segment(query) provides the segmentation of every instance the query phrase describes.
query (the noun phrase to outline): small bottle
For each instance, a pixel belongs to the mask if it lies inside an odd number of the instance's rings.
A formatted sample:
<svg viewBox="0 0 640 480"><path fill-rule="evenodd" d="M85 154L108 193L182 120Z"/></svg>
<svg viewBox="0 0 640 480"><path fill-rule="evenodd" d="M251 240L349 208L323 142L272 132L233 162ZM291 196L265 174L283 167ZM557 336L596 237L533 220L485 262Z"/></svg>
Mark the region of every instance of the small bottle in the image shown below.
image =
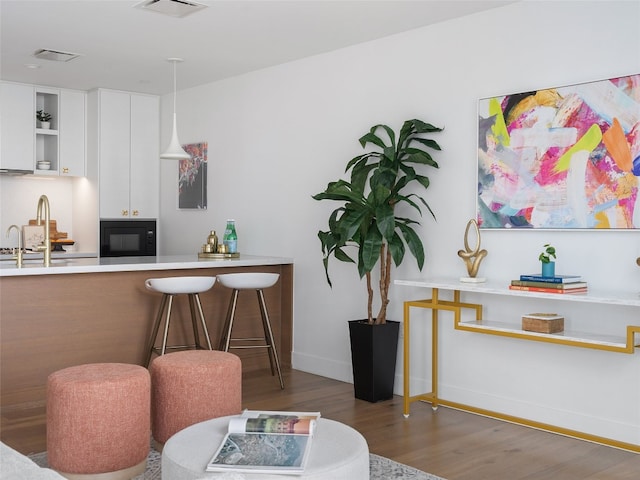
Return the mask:
<svg viewBox="0 0 640 480"><path fill-rule="evenodd" d="M215 230L211 230L211 231L207 239L207 243L212 246L211 247L211 251L213 252L217 252L218 246L218 238L216 233Z"/></svg>
<svg viewBox="0 0 640 480"><path fill-rule="evenodd" d="M228 219L225 231L223 238L223 242L227 249L228 253L237 253L237 236L235 226L235 220L231 219Z"/></svg>

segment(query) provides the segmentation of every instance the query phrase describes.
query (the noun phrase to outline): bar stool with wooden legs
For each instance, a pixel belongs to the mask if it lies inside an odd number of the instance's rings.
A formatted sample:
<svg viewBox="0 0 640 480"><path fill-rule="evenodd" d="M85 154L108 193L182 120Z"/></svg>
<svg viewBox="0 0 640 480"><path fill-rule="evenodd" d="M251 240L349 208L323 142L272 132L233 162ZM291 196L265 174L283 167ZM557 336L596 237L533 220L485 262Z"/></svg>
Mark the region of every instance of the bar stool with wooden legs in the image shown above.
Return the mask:
<svg viewBox="0 0 640 480"><path fill-rule="evenodd" d="M272 376L277 372L281 388L284 389L284 384L272 330L263 293L263 289L273 286L279 280L279 274L275 273L243 273L221 274L216 277L220 284L233 290L218 349L227 352L232 349L266 348L268 352ZM232 333L239 292L243 290L256 290L264 333L263 337L232 338ZM243 342L242 345L235 342Z"/></svg>
<svg viewBox="0 0 640 480"><path fill-rule="evenodd" d="M205 349L212 350L212 347L201 304L199 294L211 289L217 277L203 276L195 276L193 277L171 277L146 279L145 284L146 288L152 291L163 293L162 298L155 322L153 326L147 352L147 356L145 364L148 368L154 352L159 355L164 355L167 350ZM171 313L174 295L184 294L188 296L194 340L193 344L177 345L167 345ZM162 347L155 346L162 318L166 310L163 333ZM198 321L196 317L197 312L206 342L206 347L201 345L199 332Z"/></svg>

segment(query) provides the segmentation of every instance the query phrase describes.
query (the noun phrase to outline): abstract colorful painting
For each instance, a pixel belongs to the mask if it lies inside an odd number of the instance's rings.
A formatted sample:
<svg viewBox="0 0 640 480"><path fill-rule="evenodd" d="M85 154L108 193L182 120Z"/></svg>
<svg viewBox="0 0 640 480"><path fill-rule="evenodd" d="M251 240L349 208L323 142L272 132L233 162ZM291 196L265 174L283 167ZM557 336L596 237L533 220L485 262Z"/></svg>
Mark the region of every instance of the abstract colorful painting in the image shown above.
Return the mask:
<svg viewBox="0 0 640 480"><path fill-rule="evenodd" d="M606 80L482 99L478 103L478 222L481 228L601 229L640 229L640 74Z"/></svg>
<svg viewBox="0 0 640 480"><path fill-rule="evenodd" d="M179 194L179 209L207 209L207 142L202 143L183 145L184 150L191 155L191 159L185 160L179 160L179 180L178 184Z"/></svg>

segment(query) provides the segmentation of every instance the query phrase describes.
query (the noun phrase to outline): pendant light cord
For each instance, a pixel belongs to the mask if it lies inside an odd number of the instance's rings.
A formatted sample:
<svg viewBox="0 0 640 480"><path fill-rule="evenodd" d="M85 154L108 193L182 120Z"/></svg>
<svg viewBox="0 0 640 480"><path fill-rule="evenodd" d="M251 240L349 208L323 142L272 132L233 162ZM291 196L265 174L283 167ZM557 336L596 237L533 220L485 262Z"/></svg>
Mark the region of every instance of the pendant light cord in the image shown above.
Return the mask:
<svg viewBox="0 0 640 480"><path fill-rule="evenodd" d="M176 113L176 106L177 86L176 67L177 61L173 59L173 67L174 93L173 106L173 110L174 116Z"/></svg>

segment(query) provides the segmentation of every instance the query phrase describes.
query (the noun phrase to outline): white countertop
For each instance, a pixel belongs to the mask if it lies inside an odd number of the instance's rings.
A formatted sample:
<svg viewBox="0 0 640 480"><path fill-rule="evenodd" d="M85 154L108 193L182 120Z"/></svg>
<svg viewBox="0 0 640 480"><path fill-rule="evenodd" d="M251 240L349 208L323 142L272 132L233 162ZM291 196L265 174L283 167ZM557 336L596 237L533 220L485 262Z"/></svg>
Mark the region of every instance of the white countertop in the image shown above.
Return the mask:
<svg viewBox="0 0 640 480"><path fill-rule="evenodd" d="M241 254L239 258L231 259L199 259L197 253L189 255L173 255L148 257L112 257L90 258L53 258L50 267L44 267L41 260L29 260L19 269L13 261L6 261L0 262L0 277L88 273L166 270L210 268L235 267L274 265L293 264L292 258L245 255Z"/></svg>

